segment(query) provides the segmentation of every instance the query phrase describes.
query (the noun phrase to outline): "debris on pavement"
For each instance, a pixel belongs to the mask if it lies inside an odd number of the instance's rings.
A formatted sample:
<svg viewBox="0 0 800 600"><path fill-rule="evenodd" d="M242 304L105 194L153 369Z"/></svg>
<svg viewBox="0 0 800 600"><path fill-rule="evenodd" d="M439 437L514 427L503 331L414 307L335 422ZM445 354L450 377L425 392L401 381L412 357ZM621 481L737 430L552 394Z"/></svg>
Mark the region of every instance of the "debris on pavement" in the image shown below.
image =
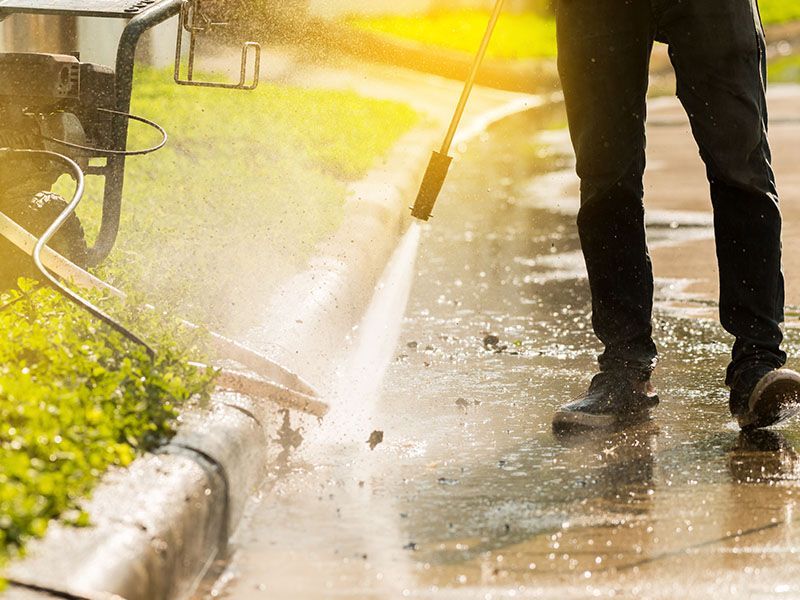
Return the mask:
<svg viewBox="0 0 800 600"><path fill-rule="evenodd" d="M483 341L483 346L485 350L500 353L506 350L509 347L506 345L501 345L501 341L498 335L489 333L484 336Z"/></svg>
<svg viewBox="0 0 800 600"><path fill-rule="evenodd" d="M370 446L370 450L374 450L376 446L383 442L384 436L384 431L374 430L371 434L367 442Z"/></svg>

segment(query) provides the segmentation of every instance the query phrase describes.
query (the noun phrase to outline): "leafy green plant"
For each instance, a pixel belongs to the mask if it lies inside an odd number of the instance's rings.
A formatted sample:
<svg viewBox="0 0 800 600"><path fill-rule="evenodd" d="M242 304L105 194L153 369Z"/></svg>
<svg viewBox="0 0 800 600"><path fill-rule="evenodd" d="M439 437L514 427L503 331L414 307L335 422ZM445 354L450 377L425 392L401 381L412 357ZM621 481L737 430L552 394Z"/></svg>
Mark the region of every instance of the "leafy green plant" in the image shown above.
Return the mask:
<svg viewBox="0 0 800 600"><path fill-rule="evenodd" d="M164 316L98 297L94 298L157 343L158 353L153 361L143 349L93 319L52 290L21 279L20 289L2 295L0 318L0 562L21 551L27 539L43 536L50 519L59 518L76 525L88 525L89 517L81 508L80 500L88 495L107 467L129 465L139 453L158 446L174 434L178 408L195 395L207 395L214 376L188 364L187 352L202 353L202 339L195 334L184 334Z"/></svg>

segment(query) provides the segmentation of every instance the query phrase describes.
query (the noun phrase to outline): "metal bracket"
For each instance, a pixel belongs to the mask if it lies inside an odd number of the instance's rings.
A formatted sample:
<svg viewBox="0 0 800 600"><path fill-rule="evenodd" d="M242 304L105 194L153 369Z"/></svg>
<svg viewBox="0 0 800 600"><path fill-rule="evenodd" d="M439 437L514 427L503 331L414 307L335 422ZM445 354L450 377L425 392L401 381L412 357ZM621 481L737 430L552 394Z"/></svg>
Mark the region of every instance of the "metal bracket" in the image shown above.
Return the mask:
<svg viewBox="0 0 800 600"><path fill-rule="evenodd" d="M201 7L202 0L185 1L181 8L177 35L175 65L174 70L174 81L180 85L214 88L249 90L255 90L259 84L261 45L255 42L245 42L242 47L239 83L229 83L202 81L194 79L194 64L198 34L206 32L214 28L227 26L225 22L215 22L202 12ZM182 79L181 72L183 33L184 29L189 33L189 45L187 71L187 79ZM246 83L250 50L253 50L254 60L252 82Z"/></svg>

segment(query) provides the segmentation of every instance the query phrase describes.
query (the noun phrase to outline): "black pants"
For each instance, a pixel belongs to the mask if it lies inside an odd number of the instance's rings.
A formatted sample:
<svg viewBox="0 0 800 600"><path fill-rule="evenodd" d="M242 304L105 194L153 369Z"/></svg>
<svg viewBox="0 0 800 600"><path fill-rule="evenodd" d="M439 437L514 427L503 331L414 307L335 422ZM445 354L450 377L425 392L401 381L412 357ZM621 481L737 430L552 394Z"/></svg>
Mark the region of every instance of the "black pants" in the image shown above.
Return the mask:
<svg viewBox="0 0 800 600"><path fill-rule="evenodd" d="M602 371L631 367L648 373L654 367L657 353L652 337L653 275L645 238L642 177L645 166L645 118L649 60L654 40L666 42L677 77L677 94L687 113L710 181L720 279L720 316L723 327L736 338L728 374L728 383L736 371L760 362L782 367L787 356L781 351L784 291L781 267L781 220L767 136L767 111L765 97L765 42L755 0L557 0L558 60L581 187L581 205L578 226L592 293L594 331L606 348L599 360Z"/></svg>

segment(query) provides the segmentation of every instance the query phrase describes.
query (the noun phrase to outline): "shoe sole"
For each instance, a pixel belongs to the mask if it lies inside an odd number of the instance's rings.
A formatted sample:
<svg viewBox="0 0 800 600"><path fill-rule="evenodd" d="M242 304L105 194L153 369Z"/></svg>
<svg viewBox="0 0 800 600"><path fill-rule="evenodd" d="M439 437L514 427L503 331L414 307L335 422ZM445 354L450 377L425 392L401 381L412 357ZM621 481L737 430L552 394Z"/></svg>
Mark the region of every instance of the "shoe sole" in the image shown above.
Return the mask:
<svg viewBox="0 0 800 600"><path fill-rule="evenodd" d="M768 427L800 414L800 374L787 368L766 374L758 383L751 394L747 413L738 419L740 427L746 431Z"/></svg>
<svg viewBox="0 0 800 600"><path fill-rule="evenodd" d="M653 406L644 408L639 411L621 416L604 414L597 415L576 411L557 411L553 417L552 426L554 431L561 432L576 429L606 430L629 425L637 424L651 419L651 411L658 403L658 396L652 396Z"/></svg>
<svg viewBox="0 0 800 600"><path fill-rule="evenodd" d="M616 416L610 415L593 415L575 411L559 411L554 415L552 425L555 430L560 430L576 428L597 429L605 429L612 428L617 424L619 420Z"/></svg>

